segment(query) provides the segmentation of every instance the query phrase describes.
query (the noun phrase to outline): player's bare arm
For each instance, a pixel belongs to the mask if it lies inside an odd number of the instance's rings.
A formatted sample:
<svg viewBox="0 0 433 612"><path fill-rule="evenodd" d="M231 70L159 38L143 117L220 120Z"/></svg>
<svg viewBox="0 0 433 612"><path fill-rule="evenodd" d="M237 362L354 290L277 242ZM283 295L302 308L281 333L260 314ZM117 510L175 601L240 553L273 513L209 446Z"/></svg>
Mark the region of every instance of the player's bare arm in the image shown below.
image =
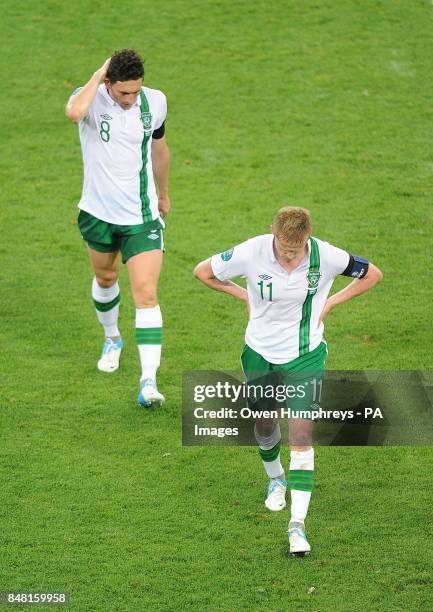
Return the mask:
<svg viewBox="0 0 433 612"><path fill-rule="evenodd" d="M65 113L68 118L75 123L79 123L87 114L97 92L99 84L103 81L106 76L111 59L108 57L100 69L95 72L87 83L74 95L69 100L65 109Z"/></svg>
<svg viewBox="0 0 433 612"><path fill-rule="evenodd" d="M243 288L231 281L221 281L214 276L211 264L211 260L210 258L199 263L195 268L193 272L194 276L211 289L228 294L247 303L248 303L248 297L247 290Z"/></svg>
<svg viewBox="0 0 433 612"><path fill-rule="evenodd" d="M170 209L170 202L168 192L168 179L170 159L170 155L168 146L165 137L157 139L153 139L151 147L153 171L158 193L158 208L160 213L163 218L166 217Z"/></svg>
<svg viewBox="0 0 433 612"><path fill-rule="evenodd" d="M290 417L289 430L290 458L288 483L280 455L282 437L279 425L262 413L262 419L256 421L254 431L264 469L268 478L268 490L264 506L271 511L280 511L286 507L286 491L290 485L290 521L288 527L289 550L292 555L306 555L311 549L304 529L312 492L315 455L311 440L314 426L313 409L321 402L313 388L323 380L327 349L323 336L324 325L318 324L332 308L368 291L382 279L382 272L365 258L350 253L312 236L312 226L309 211L300 207L285 206L279 210L271 226L271 234L256 236L199 264L193 274L211 289L230 294L246 301L246 291L229 281L240 276L246 277L251 314L245 333L245 345L240 357L247 384L270 380L270 385L290 382L292 372L303 378L302 386L306 393L289 399L285 405L296 412ZM344 289L327 299L334 279L342 274L352 280ZM255 400L254 406L268 408L268 403ZM316 384L309 385L313 377Z"/></svg>
<svg viewBox="0 0 433 612"><path fill-rule="evenodd" d="M358 279L354 279L351 283L341 290L327 299L325 306L319 318L319 325L331 310L336 306L362 294L369 290L382 280L383 274L379 268L370 262L369 265L368 271L365 277Z"/></svg>
<svg viewBox="0 0 433 612"><path fill-rule="evenodd" d="M78 221L81 234L88 246L94 273L91 293L97 317L104 334L102 352L97 364L98 371L111 373L119 368L123 342L118 324L120 299L119 270L120 256L128 271L135 308L136 342L141 369L137 403L143 407L162 406L165 397L158 391L156 379L161 359L163 322L157 294L157 289L164 249L162 215L168 212L168 177L169 155L166 142L151 143L163 139L167 111L165 95L160 91L143 86L144 72L143 60L135 50L126 48L115 52L93 75L86 85L71 96L66 108L66 114L73 122L78 122L84 169L83 191L78 206L80 210ZM157 166L154 173L152 160Z"/></svg>

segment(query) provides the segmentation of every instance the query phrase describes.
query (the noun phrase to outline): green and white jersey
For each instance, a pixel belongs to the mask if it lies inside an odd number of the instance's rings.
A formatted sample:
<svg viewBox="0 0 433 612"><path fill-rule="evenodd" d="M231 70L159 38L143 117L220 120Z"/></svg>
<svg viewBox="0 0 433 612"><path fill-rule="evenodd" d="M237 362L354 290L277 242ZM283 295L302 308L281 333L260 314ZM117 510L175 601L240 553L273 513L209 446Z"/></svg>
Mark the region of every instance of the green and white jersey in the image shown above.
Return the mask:
<svg viewBox="0 0 433 612"><path fill-rule="evenodd" d="M157 195L153 176L151 152L152 132L160 127L166 118L166 97L161 91L144 87L136 102L130 109L124 110L108 94L105 84L101 84L87 115L79 124L79 133L81 144L84 168L83 191L78 207L99 219L113 224L124 225L133 225L154 220L159 217Z"/></svg>
<svg viewBox="0 0 433 612"><path fill-rule="evenodd" d="M273 246L273 234L268 234L255 237L225 252L211 257L211 265L215 277L222 281L241 276L246 277L250 311L250 317L245 336L245 343L271 363L280 364L289 362L315 349L323 340L324 326L322 322L318 327L319 319L335 277L344 272L348 265L350 257L347 252L311 236L308 242L308 253L296 268L290 273L283 269L275 257Z"/></svg>

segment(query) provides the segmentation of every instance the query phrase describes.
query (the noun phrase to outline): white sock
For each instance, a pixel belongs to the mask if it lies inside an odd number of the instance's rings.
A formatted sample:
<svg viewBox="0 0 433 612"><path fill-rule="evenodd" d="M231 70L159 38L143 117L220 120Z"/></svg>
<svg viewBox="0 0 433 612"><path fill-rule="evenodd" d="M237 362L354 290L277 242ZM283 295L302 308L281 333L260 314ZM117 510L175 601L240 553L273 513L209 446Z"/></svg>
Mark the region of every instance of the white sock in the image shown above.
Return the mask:
<svg viewBox="0 0 433 612"><path fill-rule="evenodd" d="M279 454L278 457L273 461L267 462L269 461L262 461L267 475L270 478L279 478L285 481L285 476L284 469L281 463L280 456Z"/></svg>
<svg viewBox="0 0 433 612"><path fill-rule="evenodd" d="M149 378L156 381L156 372L160 364L162 335L162 317L159 305L152 308L144 308L136 309L136 338L140 359L142 371L141 380Z"/></svg>
<svg viewBox="0 0 433 612"><path fill-rule="evenodd" d="M105 336L111 338L121 336L117 325L119 312L120 290L118 282L116 280L115 284L108 288L101 288L94 277L93 279L92 286L92 296L96 310L97 317L104 329Z"/></svg>
<svg viewBox="0 0 433 612"><path fill-rule="evenodd" d="M307 451L291 451L290 472L291 506L291 521L304 522L307 514L311 496L313 480L314 464L314 449L311 448Z"/></svg>
<svg viewBox="0 0 433 612"><path fill-rule="evenodd" d="M279 424L278 422L274 429L270 434L266 435L259 434L256 426L254 431L256 440L259 446L259 453L262 459L263 465L268 478L279 478L285 479L284 469L281 463L280 457L281 435Z"/></svg>

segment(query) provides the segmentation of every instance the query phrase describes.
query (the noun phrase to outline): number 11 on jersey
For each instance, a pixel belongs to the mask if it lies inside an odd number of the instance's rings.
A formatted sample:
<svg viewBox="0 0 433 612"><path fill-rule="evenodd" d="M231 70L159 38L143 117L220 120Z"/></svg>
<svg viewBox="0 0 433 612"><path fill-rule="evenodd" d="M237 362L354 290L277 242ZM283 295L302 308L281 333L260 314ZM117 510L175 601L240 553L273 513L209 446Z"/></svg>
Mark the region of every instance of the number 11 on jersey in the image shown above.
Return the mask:
<svg viewBox="0 0 433 612"><path fill-rule="evenodd" d="M264 293L265 295L264 286L264 282L262 279L258 284L260 288L261 299L266 299ZM270 301L272 301L272 281L265 286L269 290L267 299Z"/></svg>

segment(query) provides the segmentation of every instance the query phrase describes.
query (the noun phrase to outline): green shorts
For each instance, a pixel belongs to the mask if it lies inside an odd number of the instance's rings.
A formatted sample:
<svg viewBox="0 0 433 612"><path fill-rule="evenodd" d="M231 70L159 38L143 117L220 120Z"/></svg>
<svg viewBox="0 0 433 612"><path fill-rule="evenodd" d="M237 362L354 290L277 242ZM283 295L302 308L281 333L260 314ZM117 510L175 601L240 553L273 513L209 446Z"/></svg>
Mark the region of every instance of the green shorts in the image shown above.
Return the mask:
<svg viewBox="0 0 433 612"><path fill-rule="evenodd" d="M323 341L317 348L303 356L287 363L279 364L273 364L269 362L247 345L245 345L241 357L241 362L247 382L252 385L259 385L266 390L270 384L275 390L271 402L265 401L265 409L273 408L269 405L277 397L292 411L293 418L310 418L311 411L319 409L325 363L327 355L327 344ZM296 415L302 411L302 416Z"/></svg>
<svg viewBox="0 0 433 612"><path fill-rule="evenodd" d="M78 224L82 236L90 248L102 253L111 253L120 250L122 255L123 264L131 257L142 252L153 250L164 250L163 233L163 229L159 219L146 223L134 225L116 225L98 219L86 211L80 210L78 218Z"/></svg>

